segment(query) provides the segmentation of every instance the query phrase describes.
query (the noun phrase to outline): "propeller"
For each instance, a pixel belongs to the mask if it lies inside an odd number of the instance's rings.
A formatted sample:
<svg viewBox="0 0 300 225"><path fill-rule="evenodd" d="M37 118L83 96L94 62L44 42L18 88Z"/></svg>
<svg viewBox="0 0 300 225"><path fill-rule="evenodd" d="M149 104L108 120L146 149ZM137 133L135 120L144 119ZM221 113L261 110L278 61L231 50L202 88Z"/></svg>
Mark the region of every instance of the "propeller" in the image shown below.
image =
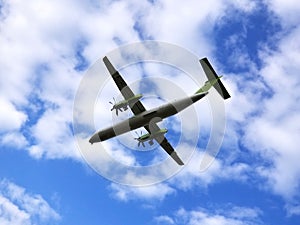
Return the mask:
<svg viewBox="0 0 300 225"><path fill-rule="evenodd" d="M109 103L113 105L116 104L116 101L114 97L113 98L114 102L113 104L110 100Z"/></svg>
<svg viewBox="0 0 300 225"><path fill-rule="evenodd" d="M140 147L141 143L144 148L145 146L144 142L140 140L140 138L141 135L142 137L142 131L140 132L140 137L138 133L136 130L135 134L136 132L137 138L133 138L138 141L138 147Z"/></svg>
<svg viewBox="0 0 300 225"><path fill-rule="evenodd" d="M118 111L121 111L122 113L122 109L121 108L117 108L116 105L116 101L114 97L113 96L114 103L110 101L109 102L109 103L114 106L111 108L111 111L116 110L116 114L118 117Z"/></svg>

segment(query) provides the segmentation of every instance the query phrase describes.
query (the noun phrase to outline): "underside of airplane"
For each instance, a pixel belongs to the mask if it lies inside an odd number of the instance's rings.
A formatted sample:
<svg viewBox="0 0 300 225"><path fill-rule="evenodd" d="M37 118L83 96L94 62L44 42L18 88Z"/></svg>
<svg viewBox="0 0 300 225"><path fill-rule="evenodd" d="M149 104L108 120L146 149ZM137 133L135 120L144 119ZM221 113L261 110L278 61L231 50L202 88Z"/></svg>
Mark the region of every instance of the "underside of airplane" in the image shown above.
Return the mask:
<svg viewBox="0 0 300 225"><path fill-rule="evenodd" d="M125 100L116 102L114 98L114 103L110 102L113 106L111 111L115 110L116 116L119 112L126 111L129 107L135 116L133 116L114 125L97 132L90 138L89 142L92 144L96 142L100 142L139 128L144 127L148 133L134 139L138 141L138 146L145 146L145 142L153 145L155 141L173 158L178 165L185 165L165 136L167 129L158 127L157 123L168 117L176 114L198 101L208 94L209 89L213 86L224 100L230 98L230 96L220 79L223 76L218 76L209 62L207 58L200 59L200 63L208 79L203 86L192 95L158 107L153 109L147 110L146 109L141 102L142 94L137 94L135 95L117 70L116 70L107 57L103 58L104 63Z"/></svg>

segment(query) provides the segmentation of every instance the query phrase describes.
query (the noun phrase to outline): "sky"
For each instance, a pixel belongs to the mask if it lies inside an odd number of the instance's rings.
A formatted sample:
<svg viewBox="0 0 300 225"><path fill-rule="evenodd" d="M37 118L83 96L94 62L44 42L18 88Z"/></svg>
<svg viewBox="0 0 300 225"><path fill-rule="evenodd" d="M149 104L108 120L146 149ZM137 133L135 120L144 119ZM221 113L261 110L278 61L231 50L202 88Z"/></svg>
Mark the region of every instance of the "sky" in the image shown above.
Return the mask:
<svg viewBox="0 0 300 225"><path fill-rule="evenodd" d="M55 224L112 224L117 225L152 224L163 225L182 224L229 225L251 224L300 224L300 152L298 141L300 133L300 75L300 6L296 0L218 0L204 1L188 0L184 2L177 0L122 1L68 0L38 1L0 0L0 198L0 225ZM169 130L166 136L182 156L191 149L196 150L182 168L170 166L172 173L152 183L135 175L129 168L141 168L150 173L159 171L157 166L152 172L147 165L169 160L167 156L156 144L155 151L141 152L134 140L135 132L103 143L108 154L118 162L128 166L121 170L112 170L108 162L99 166L110 175L102 174L90 164L97 163L83 154L90 146L83 150L78 140L74 118L76 114L76 97L84 80L91 74L103 82L92 85L90 89L102 87L96 101L91 97L93 126L91 133L119 119L128 117L130 113L124 112L118 119L110 110L112 97L120 98L120 94L101 61L103 57L126 45L147 40L157 41L176 46L198 58L207 57L223 80L232 97L221 104L225 111L218 112L226 121L223 140L215 159L205 171L200 171L199 161L207 155L206 148L215 119L209 102L206 98L178 116L167 119L162 124ZM142 101L147 109L178 97L178 92L188 96L196 91L199 84L186 72L166 63L140 62L120 68L120 72L136 93L144 94ZM189 120L190 113L195 113L198 122ZM102 156L99 149L89 156ZM170 55L162 62L166 62L177 57ZM89 120L86 114L82 114L81 121ZM198 78L204 82L205 78L202 71ZM116 58L111 61L119 68ZM200 69L200 65L190 64ZM209 95L216 94L213 89Z"/></svg>

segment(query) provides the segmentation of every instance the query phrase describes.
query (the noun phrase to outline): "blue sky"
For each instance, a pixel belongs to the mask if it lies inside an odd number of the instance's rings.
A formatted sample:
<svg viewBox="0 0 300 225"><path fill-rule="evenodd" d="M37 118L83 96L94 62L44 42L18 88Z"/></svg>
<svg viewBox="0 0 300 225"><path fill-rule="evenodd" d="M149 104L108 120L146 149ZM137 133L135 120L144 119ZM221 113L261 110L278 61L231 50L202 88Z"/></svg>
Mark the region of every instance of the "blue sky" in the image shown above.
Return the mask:
<svg viewBox="0 0 300 225"><path fill-rule="evenodd" d="M300 224L300 172L298 139L300 132L299 100L300 40L300 6L296 0L277 0L251 1L215 0L203 2L192 0L183 2L178 0L144 1L75 1L67 0L57 1L9 1L1 0L0 5L0 198L0 224L18 225L31 224L165 224ZM205 99L195 107L202 130L193 157L185 167L169 179L156 184L138 187L126 186L111 181L99 175L84 160L78 148L73 130L73 109L74 99L82 78L96 61L121 45L151 39L181 46L200 58L207 56L219 74L224 76L224 82L233 97L224 104L226 111L226 128L222 146L212 166L200 173L198 161L205 154L204 149L210 128L210 112ZM144 63L130 66L121 70L125 80L139 91L141 78L149 78L148 83L153 85L147 92L158 94L162 102L172 98L172 93L156 80L151 80L154 74L179 86L188 94L194 93L197 87L186 74L168 67ZM136 145L129 136L104 143L109 152L131 166L146 163L137 152L124 147L124 143ZM108 81L95 110L96 127L109 123L113 117L108 101L120 94L113 82ZM165 122L169 130L167 137L176 145L179 134L176 130L181 123L180 117L175 117ZM184 128L186 137L195 133L195 126L187 121ZM164 152L157 149L151 153L155 160L165 159ZM152 106L152 97L145 101L145 105Z"/></svg>

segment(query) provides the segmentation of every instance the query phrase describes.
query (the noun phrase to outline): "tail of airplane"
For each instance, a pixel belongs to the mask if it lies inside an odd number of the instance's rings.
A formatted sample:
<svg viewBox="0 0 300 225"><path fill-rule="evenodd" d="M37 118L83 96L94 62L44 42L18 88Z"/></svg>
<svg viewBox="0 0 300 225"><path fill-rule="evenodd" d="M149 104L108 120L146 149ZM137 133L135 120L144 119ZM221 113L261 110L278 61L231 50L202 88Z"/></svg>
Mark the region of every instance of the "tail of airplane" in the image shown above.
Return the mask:
<svg viewBox="0 0 300 225"><path fill-rule="evenodd" d="M204 86L199 89L196 93L199 93L206 92L213 86L216 90L223 98L224 100L229 98L231 97L230 95L224 86L220 79L223 76L218 76L209 62L207 58L204 58L200 60L200 63L208 79L205 83Z"/></svg>

